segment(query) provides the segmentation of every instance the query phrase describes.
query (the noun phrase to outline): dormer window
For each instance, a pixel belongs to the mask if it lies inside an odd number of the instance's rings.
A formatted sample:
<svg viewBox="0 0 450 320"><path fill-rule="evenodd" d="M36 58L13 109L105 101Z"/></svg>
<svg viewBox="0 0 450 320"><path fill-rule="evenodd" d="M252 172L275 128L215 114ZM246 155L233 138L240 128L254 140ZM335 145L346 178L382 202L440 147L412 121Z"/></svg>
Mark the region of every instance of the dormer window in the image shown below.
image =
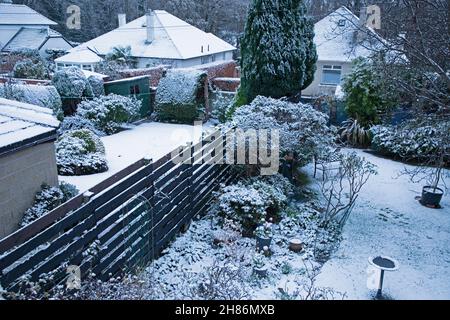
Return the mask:
<svg viewBox="0 0 450 320"><path fill-rule="evenodd" d="M340 19L338 22L338 26L341 27L345 27L346 23L346 20L344 19Z"/></svg>

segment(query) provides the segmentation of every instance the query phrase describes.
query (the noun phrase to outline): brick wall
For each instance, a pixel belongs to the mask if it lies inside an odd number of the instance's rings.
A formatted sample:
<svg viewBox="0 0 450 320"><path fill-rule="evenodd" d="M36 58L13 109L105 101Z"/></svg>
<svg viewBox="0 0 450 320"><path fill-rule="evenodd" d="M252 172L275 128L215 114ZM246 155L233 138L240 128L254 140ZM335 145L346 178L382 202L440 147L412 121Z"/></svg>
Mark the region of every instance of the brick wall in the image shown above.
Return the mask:
<svg viewBox="0 0 450 320"><path fill-rule="evenodd" d="M124 78L128 78L142 76L149 76L150 80L150 86L153 87L157 87L161 78L163 77L166 72L168 68L167 66L159 66L159 67L140 69L131 69L123 70L119 72L122 77Z"/></svg>
<svg viewBox="0 0 450 320"><path fill-rule="evenodd" d="M238 78L216 78L212 80L214 87L221 91L234 92L236 92L240 84L240 79Z"/></svg>
<svg viewBox="0 0 450 320"><path fill-rule="evenodd" d="M0 239L17 230L23 214L33 203L35 194L40 190L43 183L53 186L58 184L58 180L55 153L54 142L42 144L0 157Z"/></svg>
<svg viewBox="0 0 450 320"><path fill-rule="evenodd" d="M234 78L239 77L239 74L237 68L237 63L234 61L226 61L228 62L220 63L216 63L203 66L199 66L197 69L206 71L208 74L208 79L212 80L213 79L223 77L230 78Z"/></svg>

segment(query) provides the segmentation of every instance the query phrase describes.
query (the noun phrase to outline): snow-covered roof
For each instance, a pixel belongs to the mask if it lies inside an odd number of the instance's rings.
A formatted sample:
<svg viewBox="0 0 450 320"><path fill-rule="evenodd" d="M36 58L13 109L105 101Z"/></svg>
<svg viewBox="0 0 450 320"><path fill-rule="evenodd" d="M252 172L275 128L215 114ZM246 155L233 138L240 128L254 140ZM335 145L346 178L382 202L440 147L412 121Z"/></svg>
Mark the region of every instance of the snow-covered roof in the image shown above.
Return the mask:
<svg viewBox="0 0 450 320"><path fill-rule="evenodd" d="M69 53L63 56L56 59L55 58L55 62L60 63L68 63L89 64L93 64L101 62L104 60L91 50L85 47L77 47L73 49L69 51Z"/></svg>
<svg viewBox="0 0 450 320"><path fill-rule="evenodd" d="M49 38L62 38L62 35L55 31L47 28L30 28L22 27L14 36L4 47L1 51L8 51L8 52L21 49L40 49L45 43Z"/></svg>
<svg viewBox="0 0 450 320"><path fill-rule="evenodd" d="M125 47L130 45L132 56L137 57L171 59L186 59L235 50L236 48L210 33L205 32L174 16L163 10L154 10L155 38L151 43L147 43L146 16L143 16L99 37L89 41L72 50L72 52L81 48L90 48L101 55L106 55L115 47L120 46Z"/></svg>
<svg viewBox="0 0 450 320"><path fill-rule="evenodd" d="M144 79L148 79L150 77L147 75L141 75L143 76L138 76L132 77L121 79L110 81L107 82L107 84L111 84L124 83L128 82L133 81Z"/></svg>
<svg viewBox="0 0 450 320"><path fill-rule="evenodd" d="M0 25L45 25L47 26L52 25L57 25L57 23L47 18L29 7L25 5L10 4L0 3Z"/></svg>
<svg viewBox="0 0 450 320"><path fill-rule="evenodd" d="M82 70L83 74L87 77L86 78L92 77L90 76L102 79L108 78L108 75L106 75L99 73L87 70L82 69L84 70Z"/></svg>
<svg viewBox="0 0 450 320"><path fill-rule="evenodd" d="M40 107L15 101L0 98L0 156L26 145L35 143L37 140L49 138L55 134L56 130L59 126L59 122L54 118L50 109Z"/></svg>
<svg viewBox="0 0 450 320"><path fill-rule="evenodd" d="M355 42L355 33L359 29L360 19L344 6L343 6L338 9L315 24L315 36L314 40L317 48L318 58L319 61L326 61L349 62L360 56L369 56L371 51L364 46Z"/></svg>

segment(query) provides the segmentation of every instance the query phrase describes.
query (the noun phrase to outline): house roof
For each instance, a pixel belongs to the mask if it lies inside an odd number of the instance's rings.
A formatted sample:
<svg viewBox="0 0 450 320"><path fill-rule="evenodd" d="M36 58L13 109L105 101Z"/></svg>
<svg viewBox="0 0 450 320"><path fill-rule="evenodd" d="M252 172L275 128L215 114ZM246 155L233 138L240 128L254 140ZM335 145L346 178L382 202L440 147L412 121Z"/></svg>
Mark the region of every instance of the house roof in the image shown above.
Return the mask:
<svg viewBox="0 0 450 320"><path fill-rule="evenodd" d="M3 48L2 51L10 52L12 51L26 48L27 49L39 49L47 42L49 38L63 38L61 34L51 29L43 28L30 28L22 27Z"/></svg>
<svg viewBox="0 0 450 320"><path fill-rule="evenodd" d="M69 53L63 56L56 59L55 58L55 62L60 63L69 63L90 64L94 64L102 61L104 60L91 50L85 47L79 47L72 49Z"/></svg>
<svg viewBox="0 0 450 320"><path fill-rule="evenodd" d="M52 25L57 25L57 23L49 19L27 6L23 5L10 4L0 3L0 25L45 25L47 26Z"/></svg>
<svg viewBox="0 0 450 320"><path fill-rule="evenodd" d="M314 40L317 48L318 60L321 61L350 62L356 58L362 56L369 56L371 51L364 46L355 42L355 34L359 27L360 19L344 6L343 6L338 9L315 24L315 36ZM339 25L340 20L344 25Z"/></svg>
<svg viewBox="0 0 450 320"><path fill-rule="evenodd" d="M205 32L174 16L163 10L154 10L155 20L155 40L149 44L146 41L147 34L146 25L146 16L143 16L125 25L79 46L82 48L89 48L101 55L107 55L114 47L121 46L130 46L131 50L132 56L137 57L171 59L186 59L235 50L236 48L210 33ZM75 47L73 51L78 50Z"/></svg>
<svg viewBox="0 0 450 320"><path fill-rule="evenodd" d="M40 143L56 139L56 130L59 126L59 122L54 118L50 109L44 108L29 104L22 103L15 101L0 98L0 156Z"/></svg>

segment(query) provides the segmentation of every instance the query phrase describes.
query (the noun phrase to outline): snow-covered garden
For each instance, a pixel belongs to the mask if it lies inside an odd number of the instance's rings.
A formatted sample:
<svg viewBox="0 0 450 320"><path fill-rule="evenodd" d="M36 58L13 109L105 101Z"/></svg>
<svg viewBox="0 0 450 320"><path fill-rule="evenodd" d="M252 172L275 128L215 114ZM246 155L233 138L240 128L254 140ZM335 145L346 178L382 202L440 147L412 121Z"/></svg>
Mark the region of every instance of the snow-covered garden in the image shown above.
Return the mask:
<svg viewBox="0 0 450 320"><path fill-rule="evenodd" d="M234 300L359 300L450 299L450 78L447 39L435 39L435 33L406 35L392 23L384 38L344 6L314 24L306 1L256 0L251 3L239 47L241 65L232 81L240 84L236 92L221 92L214 85L210 70L201 68L165 68L162 77L148 82L158 84L144 107L139 87L133 84L120 94L106 94L104 80L73 66L55 69L55 64L32 50L10 53L19 59L11 72L15 78L42 81L45 85L32 86L10 80L0 86L0 97L49 108L61 123L50 142L55 178L53 186L44 184L24 214L16 238L0 248L1 276L13 272L6 283L21 286L21 292L4 293L5 298L32 299ZM212 131L224 134L234 131L237 138L208 142L233 148L232 162L210 169L213 160L228 158L228 152L201 153L200 158L208 163L170 163L174 158L162 159L158 165L147 160L158 160L171 151L202 141ZM96 68L116 79L122 71L137 65L134 47L114 47ZM83 277L78 288L62 285L69 262L80 261ZM29 227L32 222L59 209L59 214L38 221L43 227ZM121 171L141 160L144 165L132 173ZM342 33L327 38L324 28L330 26ZM30 240L35 251L27 251L21 242ZM406 27L419 23L402 16ZM272 175L265 175L268 165L276 166ZM60 207L77 198L66 212ZM425 26L438 17L425 16ZM414 12L413 1L402 4ZM102 191L88 192L99 183ZM39 239L41 232L54 228L48 234ZM338 119L338 105L345 119ZM4 127L0 132L10 133L11 127ZM350 24L357 29L344 30ZM264 163L270 154L272 163ZM201 46L201 53L211 48ZM398 15L388 17L396 21Z"/></svg>

